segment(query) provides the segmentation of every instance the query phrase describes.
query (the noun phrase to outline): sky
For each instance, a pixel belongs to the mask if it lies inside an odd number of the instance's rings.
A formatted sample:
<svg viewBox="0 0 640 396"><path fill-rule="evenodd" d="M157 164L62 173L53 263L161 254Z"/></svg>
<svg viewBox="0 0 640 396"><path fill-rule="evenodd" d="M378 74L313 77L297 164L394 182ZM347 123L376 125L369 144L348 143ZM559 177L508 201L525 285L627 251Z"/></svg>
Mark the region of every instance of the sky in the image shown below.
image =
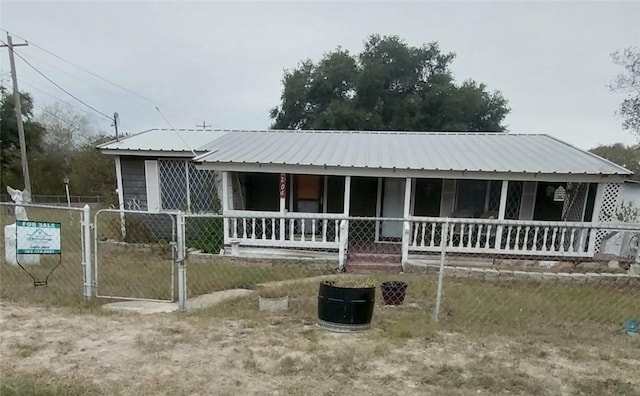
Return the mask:
<svg viewBox="0 0 640 396"><path fill-rule="evenodd" d="M100 1L70 2L0 1L0 27L12 33L15 44L27 39L32 45L16 48L16 52L61 87L104 114L99 116L58 89L19 58L15 59L20 89L32 93L37 105L36 112L62 100L71 103L75 111L95 114L95 125L107 133L113 129L107 117L118 111L121 130L132 133L152 128L194 128L198 124L227 129L264 129L270 126L269 110L279 104L284 69L295 68L301 59L316 59L339 46L358 54L369 34L398 35L412 46L437 41L442 51L457 53L451 68L458 83L471 78L503 93L512 111L504 121L510 133L546 133L584 149L617 142L634 143L636 138L621 128L621 119L614 114L624 95L609 91L608 84L624 69L612 63L610 53L631 46L640 46L640 1L626 2L312 2L168 2L164 1L130 2ZM4 85L11 84L7 50L0 51L0 77ZM76 67L80 67L126 89L116 87ZM0 39L6 41L5 32L0 32Z"/></svg>

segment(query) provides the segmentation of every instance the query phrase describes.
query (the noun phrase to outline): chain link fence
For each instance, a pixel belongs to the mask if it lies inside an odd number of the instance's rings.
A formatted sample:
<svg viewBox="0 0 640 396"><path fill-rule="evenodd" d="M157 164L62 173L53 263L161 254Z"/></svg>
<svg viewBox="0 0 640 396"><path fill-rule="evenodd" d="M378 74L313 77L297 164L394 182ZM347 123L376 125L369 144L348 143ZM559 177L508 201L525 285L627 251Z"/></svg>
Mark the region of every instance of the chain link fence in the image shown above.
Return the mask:
<svg viewBox="0 0 640 396"><path fill-rule="evenodd" d="M11 247L11 224L15 222L15 204L0 204L3 235L0 298L57 304L73 304L96 295L101 302L116 299L137 299L182 302L182 308L192 309L206 305L214 292L239 293L238 305L257 299L256 294L287 294L294 314L313 319L320 280L354 280L377 285L376 306L403 305L396 315L410 315L420 327L436 321L452 331L473 327L484 333L520 333L575 337L584 337L614 329L626 319L640 316L640 225L636 223L588 223L410 217L406 219L346 217L338 214L309 214L236 211L233 215L164 213L134 211L100 210L91 217L84 217L87 210L28 205L28 217L33 220L61 223L62 245L61 265L55 269L58 257L40 255L38 264L25 266L26 271L8 261L7 246ZM34 279L44 279L53 268L46 287L34 287ZM87 218L94 223L93 237L87 233Z"/></svg>
<svg viewBox="0 0 640 396"><path fill-rule="evenodd" d="M472 326L480 333L520 334L587 338L619 328L626 319L639 317L640 313L640 276L638 255L640 251L640 224L600 224L596 227L589 223L514 221L509 222L457 219L441 219L437 221L419 220L411 223L408 261L405 267L408 272L427 275L438 274L440 281L433 314L447 329L460 330Z"/></svg>
<svg viewBox="0 0 640 396"><path fill-rule="evenodd" d="M67 208L39 205L23 205L27 212L28 219L32 221L60 223L60 254L42 254L16 255L16 212L22 208L12 203L0 203L0 230L2 237L0 252L2 263L0 267L0 299L59 305L72 305L83 301L87 285L86 278L88 243L92 242L82 226L89 223L85 217L86 211L80 208ZM30 235L29 238L38 237Z"/></svg>
<svg viewBox="0 0 640 396"><path fill-rule="evenodd" d="M97 212L94 217L95 231L95 276L96 296L101 298L135 300L175 301L176 297L176 221L175 216L167 213L156 213L137 211L122 211L105 209Z"/></svg>

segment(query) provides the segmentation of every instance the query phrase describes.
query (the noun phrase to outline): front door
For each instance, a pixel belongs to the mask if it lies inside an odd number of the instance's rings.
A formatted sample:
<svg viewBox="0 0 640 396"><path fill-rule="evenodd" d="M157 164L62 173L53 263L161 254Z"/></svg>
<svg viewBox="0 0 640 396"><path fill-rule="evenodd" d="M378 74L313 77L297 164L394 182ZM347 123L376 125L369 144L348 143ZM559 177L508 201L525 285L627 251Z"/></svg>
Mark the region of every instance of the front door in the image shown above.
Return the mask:
<svg viewBox="0 0 640 396"><path fill-rule="evenodd" d="M316 175L295 175L296 185L296 211L306 213L321 213L321 177Z"/></svg>
<svg viewBox="0 0 640 396"><path fill-rule="evenodd" d="M383 182L382 209L381 216L389 218L403 218L404 214L404 209L405 179L395 178L385 178ZM402 221L382 221L380 233L381 238L386 239L402 239Z"/></svg>

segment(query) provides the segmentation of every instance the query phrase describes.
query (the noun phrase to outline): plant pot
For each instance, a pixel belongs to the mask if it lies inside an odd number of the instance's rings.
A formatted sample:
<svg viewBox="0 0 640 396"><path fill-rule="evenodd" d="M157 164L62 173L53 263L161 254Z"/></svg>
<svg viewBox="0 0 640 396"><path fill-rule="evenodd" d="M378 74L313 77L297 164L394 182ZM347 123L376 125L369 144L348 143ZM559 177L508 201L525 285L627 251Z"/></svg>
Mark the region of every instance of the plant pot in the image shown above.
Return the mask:
<svg viewBox="0 0 640 396"><path fill-rule="evenodd" d="M402 281L385 281L387 282L382 282L380 286L381 288L383 300L385 305L402 305L406 295L406 291L408 284Z"/></svg>
<svg viewBox="0 0 640 396"><path fill-rule="evenodd" d="M318 295L318 326L326 330L338 332L348 332L368 330L371 326L371 322L375 301L375 286L367 287L341 287L336 285L330 281L320 283Z"/></svg>
<svg viewBox="0 0 640 396"><path fill-rule="evenodd" d="M259 310L265 312L275 312L284 311L288 310L288 296L272 298L268 297L263 297L259 295Z"/></svg>

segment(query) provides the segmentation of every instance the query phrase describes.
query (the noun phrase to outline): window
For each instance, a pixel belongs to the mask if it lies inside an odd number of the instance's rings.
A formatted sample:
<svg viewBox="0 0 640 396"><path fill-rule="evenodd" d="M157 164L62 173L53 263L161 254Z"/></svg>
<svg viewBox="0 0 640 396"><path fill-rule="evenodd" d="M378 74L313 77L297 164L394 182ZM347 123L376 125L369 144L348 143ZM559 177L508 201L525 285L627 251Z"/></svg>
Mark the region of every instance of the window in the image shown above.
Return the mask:
<svg viewBox="0 0 640 396"><path fill-rule="evenodd" d="M195 165L188 160L158 160L158 166L160 189L160 194L161 208L164 210L179 210L191 212L207 212L218 211L219 207L216 190L214 172L201 170L196 169Z"/></svg>
<svg viewBox="0 0 640 396"><path fill-rule="evenodd" d="M453 216L467 218L480 217L485 211L485 204L487 196L488 182L485 180L458 180L457 196L456 203L456 210Z"/></svg>

